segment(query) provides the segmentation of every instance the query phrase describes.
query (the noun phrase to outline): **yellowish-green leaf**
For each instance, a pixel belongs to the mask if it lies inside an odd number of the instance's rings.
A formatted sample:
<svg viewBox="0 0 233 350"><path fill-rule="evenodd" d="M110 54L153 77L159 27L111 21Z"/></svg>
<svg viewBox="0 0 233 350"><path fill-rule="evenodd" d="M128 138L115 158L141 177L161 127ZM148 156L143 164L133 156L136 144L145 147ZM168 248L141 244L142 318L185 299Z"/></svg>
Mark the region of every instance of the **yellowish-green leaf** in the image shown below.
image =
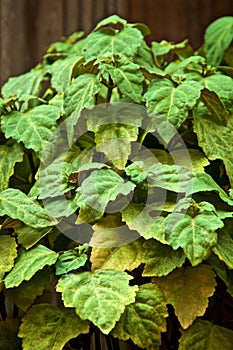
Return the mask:
<svg viewBox="0 0 233 350"><path fill-rule="evenodd" d="M154 278L153 281L164 293L166 298L167 303L172 304L179 321L184 329L188 328L198 316L202 316L205 312L208 305L208 298L213 295L216 286L215 275L211 267L207 265L200 265L196 267L187 267L176 269L167 276L158 278L159 277Z"/></svg>
<svg viewBox="0 0 233 350"><path fill-rule="evenodd" d="M49 265L54 265L58 257L58 254L44 246L39 245L34 248L28 251L22 250L17 258L14 266L10 273L6 276L5 280L5 284L6 288L11 288L16 287L24 281L28 281L34 276L37 271L41 270L44 266Z"/></svg>
<svg viewBox="0 0 233 350"><path fill-rule="evenodd" d="M229 329L220 326L211 322L205 320L197 319L187 330L183 331L180 340L179 350L218 350L222 349L227 350L232 350L233 338L233 331Z"/></svg>
<svg viewBox="0 0 233 350"><path fill-rule="evenodd" d="M17 245L15 239L13 237L5 235L0 235L0 282L4 276L4 274L12 269L14 263L14 259L15 259L17 255L17 251L16 249Z"/></svg>
<svg viewBox="0 0 233 350"><path fill-rule="evenodd" d="M94 323L104 334L108 334L114 327L116 323L125 309L125 306L134 302L137 289L137 286L129 287L129 281L133 278L124 272L113 270L105 270L107 271L97 270L92 273L86 272L64 275L59 281L57 287L57 291L62 293L62 297L66 307L74 307L78 315L85 320L87 319Z"/></svg>
<svg viewBox="0 0 233 350"><path fill-rule="evenodd" d="M150 350L159 350L161 342L161 332L166 331L166 323L165 319L167 316L166 302L163 294L155 284L150 283L142 285L137 293L135 302L127 306L124 312L116 326L112 332L113 336L117 337L123 340L127 340L131 339L138 347Z"/></svg>
<svg viewBox="0 0 233 350"><path fill-rule="evenodd" d="M39 304L33 306L26 314L23 318L23 322L20 327L19 336L22 340L24 350L33 350L31 349L43 350L47 349L52 350L62 350L64 346L70 339L78 336L79 334L88 333L89 327L88 322L82 320L75 314L74 310L63 310L59 309L53 305L47 304Z"/></svg>

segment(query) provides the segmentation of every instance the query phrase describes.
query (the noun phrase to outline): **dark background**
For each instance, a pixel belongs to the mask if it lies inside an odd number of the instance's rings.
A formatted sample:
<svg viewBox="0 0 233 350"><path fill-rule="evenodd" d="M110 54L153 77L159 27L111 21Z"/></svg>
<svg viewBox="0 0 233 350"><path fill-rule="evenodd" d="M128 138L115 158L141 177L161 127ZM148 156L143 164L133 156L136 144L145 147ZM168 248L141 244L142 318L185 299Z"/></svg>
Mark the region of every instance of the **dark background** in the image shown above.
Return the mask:
<svg viewBox="0 0 233 350"><path fill-rule="evenodd" d="M207 25L214 20L222 16L233 15L233 0L228 0L0 0L0 84L4 83L8 77L20 74L25 72L40 62L45 51L49 44L60 39L62 35L66 36L78 30L83 30L88 33L96 24L99 20L111 14L117 14L131 22L142 22L148 24L152 32L148 39L159 41L163 39L178 42L188 37L195 50L202 44L204 32Z"/></svg>

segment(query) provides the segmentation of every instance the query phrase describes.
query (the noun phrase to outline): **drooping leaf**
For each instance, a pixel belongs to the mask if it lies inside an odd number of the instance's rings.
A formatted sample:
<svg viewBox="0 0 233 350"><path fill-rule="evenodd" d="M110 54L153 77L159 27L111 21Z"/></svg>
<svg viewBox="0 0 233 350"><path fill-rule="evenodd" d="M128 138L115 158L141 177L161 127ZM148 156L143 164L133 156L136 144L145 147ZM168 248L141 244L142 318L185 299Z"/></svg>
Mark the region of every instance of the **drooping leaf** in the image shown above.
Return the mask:
<svg viewBox="0 0 233 350"><path fill-rule="evenodd" d="M85 265L85 264L86 263L88 256L84 253L79 254L79 252L74 250L67 250L59 256L55 266L56 270L56 275L61 275L77 269Z"/></svg>
<svg viewBox="0 0 233 350"><path fill-rule="evenodd" d="M15 259L17 255L17 251L16 249L17 245L15 239L13 237L5 235L0 235L0 282L3 278L5 273L11 270L13 266L14 262L14 258Z"/></svg>
<svg viewBox="0 0 233 350"><path fill-rule="evenodd" d="M152 47L153 53L157 56L161 56L166 55L169 53L174 53L178 55L178 57L184 57L188 54L192 54L192 50L187 39L182 42L178 43L169 42L165 40L160 41L162 42L152 42Z"/></svg>
<svg viewBox="0 0 233 350"><path fill-rule="evenodd" d="M54 350L62 350L64 346L71 338L75 338L80 334L88 332L89 326L88 322L82 320L75 314L74 310L62 310L53 305L47 304L39 304L33 306L26 314L23 318L23 322L20 327L19 336L22 340L23 348L25 350L30 350L34 348L41 350L47 349Z"/></svg>
<svg viewBox="0 0 233 350"><path fill-rule="evenodd" d="M223 227L224 225L223 221L212 211L207 208L203 210L199 208L196 213L182 212L178 212L174 211L171 215L170 213L165 220L166 230L166 238L169 243L175 250L180 247L182 247L186 255L194 267L210 256L212 248L217 244L217 235L216 230Z"/></svg>
<svg viewBox="0 0 233 350"><path fill-rule="evenodd" d="M51 136L56 125L56 121L60 116L60 112L58 108L54 106L48 105L40 105L31 109L24 113L16 111L10 113L2 116L2 129L5 134L7 138L11 137L19 142L23 142L26 148L34 150L39 153L43 151L46 147L47 142Z"/></svg>
<svg viewBox="0 0 233 350"><path fill-rule="evenodd" d="M216 245L213 249L214 253L219 257L219 259L225 263L229 269L233 269L233 241L232 226L231 219L230 219L226 221L225 222L224 228L220 229L218 235L218 240Z"/></svg>
<svg viewBox="0 0 233 350"><path fill-rule="evenodd" d="M225 50L229 47L233 39L233 17L227 16L228 17L223 17L216 20L209 25L205 33L205 50L207 61L210 64L214 66L218 65L222 62Z"/></svg>
<svg viewBox="0 0 233 350"><path fill-rule="evenodd" d="M56 223L49 215L47 211L43 208L38 203L34 201L21 191L17 189L9 188L0 193L0 216L7 215L14 219L18 219L27 225L37 228L52 226Z"/></svg>
<svg viewBox="0 0 233 350"><path fill-rule="evenodd" d="M218 95L213 91L207 90L209 89L204 88L201 92L201 99L209 110L214 118L215 118L216 122L221 124L226 125L227 121L229 117L229 113L226 109L224 105Z"/></svg>
<svg viewBox="0 0 233 350"><path fill-rule="evenodd" d="M19 97L23 95L33 95L38 96L41 87L41 83L43 79L43 70L39 69L34 69L30 71L17 77L11 77L7 82L2 88L2 94L4 98L15 96Z"/></svg>
<svg viewBox="0 0 233 350"><path fill-rule="evenodd" d="M57 291L62 293L62 297L66 307L73 307L76 309L76 313L83 319L87 319L94 323L104 334L108 334L114 327L124 310L126 305L134 302L137 289L136 285L131 288L128 284L130 279L133 279L127 273L114 270L108 270L104 271L100 270L96 270L94 273L84 272L77 274L70 274L63 276L59 281L57 287Z"/></svg>
<svg viewBox="0 0 233 350"><path fill-rule="evenodd" d="M184 263L186 258L183 251L181 249L177 250L173 250L170 246L163 244L155 240L149 239L144 244L145 253L143 259L143 263L145 263L144 269L141 276L156 276L158 277L167 275L177 267L181 267Z"/></svg>
<svg viewBox="0 0 233 350"><path fill-rule="evenodd" d="M50 281L50 272L47 270L41 270L43 271L38 271L29 281L25 281L21 283L21 285L16 288L8 289L7 288L6 295L12 299L14 303L17 307L18 307L25 312L32 304L36 297L41 295L46 285L48 285Z"/></svg>
<svg viewBox="0 0 233 350"><path fill-rule="evenodd" d="M59 255L53 251L42 245L39 245L34 248L28 251L22 250L17 259L13 268L10 273L6 277L4 281L6 288L11 288L16 287L24 281L28 281L34 276L37 271L41 270L44 266L49 265L53 265L56 261Z"/></svg>
<svg viewBox="0 0 233 350"><path fill-rule="evenodd" d="M17 318L7 318L3 321L2 319L0 322L0 349L3 350L7 349L8 350L22 350L21 341L17 336L18 330L20 324L20 320Z"/></svg>
<svg viewBox="0 0 233 350"><path fill-rule="evenodd" d="M23 159L23 152L22 148L17 144L12 145L14 146L0 145L0 192L6 189L8 186L10 176L14 173L14 167L16 162L21 162Z"/></svg>
<svg viewBox="0 0 233 350"><path fill-rule="evenodd" d="M18 241L25 249L29 249L30 248L38 242L39 242L39 240L49 233L52 229L52 227L37 228L26 225L22 225L22 226L16 228L15 231L18 237Z"/></svg>
<svg viewBox="0 0 233 350"><path fill-rule="evenodd" d="M217 275L225 284L227 288L227 292L233 297L233 270L229 270L223 262L219 260L219 259L215 254L211 254L211 255L208 259L208 261Z"/></svg>
<svg viewBox="0 0 233 350"><path fill-rule="evenodd" d="M131 271L138 267L142 263L144 254L143 241L141 238L130 243L113 248L103 248L93 247L90 260L92 263L92 270L102 269L103 270L110 269L114 270L115 269L122 271L126 270Z"/></svg>
<svg viewBox="0 0 233 350"><path fill-rule="evenodd" d="M166 304L163 293L159 290L155 284L150 283L142 285L137 293L135 302L127 306L119 321L112 332L113 336L117 337L125 341L126 340L131 339L135 344L141 348L145 348L149 350L159 350L161 342L161 332L166 331L166 325L165 318L167 314Z"/></svg>
<svg viewBox="0 0 233 350"><path fill-rule="evenodd" d="M145 95L146 102L146 106L154 113L159 116L163 118L167 118L168 121L177 128L183 123L188 116L188 111L192 109L195 105L200 97L201 90L202 88L201 84L195 81L185 81L176 87L173 82L166 78L157 78L152 81Z"/></svg>
<svg viewBox="0 0 233 350"><path fill-rule="evenodd" d="M185 267L173 270L168 276L153 278L153 282L164 292L167 302L172 304L181 325L184 329L188 328L198 316L202 316L205 312L208 305L208 298L213 295L216 286L215 275L211 267L205 264L194 267Z"/></svg>
<svg viewBox="0 0 233 350"><path fill-rule="evenodd" d="M116 26L120 28L120 29L126 26L127 22L127 21L117 15L111 15L104 19L99 22L94 29L94 31L100 30L101 29L105 27L109 27L113 26L114 27Z"/></svg>
<svg viewBox="0 0 233 350"><path fill-rule="evenodd" d="M233 331L229 329L225 328L206 320L198 319L186 330L182 331L182 335L180 341L179 350L208 350L206 349L217 350L222 349L227 350L231 350L233 341Z"/></svg>
<svg viewBox="0 0 233 350"><path fill-rule="evenodd" d="M75 113L79 114L78 113L85 108L89 108L94 106L95 102L95 95L99 92L100 88L100 81L98 76L91 74L86 73L79 76L73 81L71 85L67 87L65 91L64 98L64 107L66 114L68 117Z"/></svg>

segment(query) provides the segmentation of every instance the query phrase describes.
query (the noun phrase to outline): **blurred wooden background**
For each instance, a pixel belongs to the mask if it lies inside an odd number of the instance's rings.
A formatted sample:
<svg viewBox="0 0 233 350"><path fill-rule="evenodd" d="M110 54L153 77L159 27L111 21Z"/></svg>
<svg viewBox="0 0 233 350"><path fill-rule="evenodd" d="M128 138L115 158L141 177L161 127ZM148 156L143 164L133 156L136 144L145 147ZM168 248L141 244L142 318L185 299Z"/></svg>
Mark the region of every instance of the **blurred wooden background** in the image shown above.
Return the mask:
<svg viewBox="0 0 233 350"><path fill-rule="evenodd" d="M192 45L197 48L201 45L205 28L211 21L222 16L233 15L233 0L227 0L0 0L0 84L4 83L8 77L23 73L41 61L42 56L49 44L60 39L62 35L66 36L78 30L83 30L88 33L99 20L111 14L117 14L132 22L143 22L150 26L151 32L149 39L159 41L164 39L178 42L188 37Z"/></svg>

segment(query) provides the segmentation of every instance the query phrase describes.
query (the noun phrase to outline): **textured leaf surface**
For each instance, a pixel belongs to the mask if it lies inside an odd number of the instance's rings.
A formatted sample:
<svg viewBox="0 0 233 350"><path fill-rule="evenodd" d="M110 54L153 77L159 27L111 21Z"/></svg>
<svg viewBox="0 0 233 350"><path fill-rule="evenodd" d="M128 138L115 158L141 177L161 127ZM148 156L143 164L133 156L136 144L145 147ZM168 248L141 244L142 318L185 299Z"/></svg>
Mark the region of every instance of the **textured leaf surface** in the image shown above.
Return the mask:
<svg viewBox="0 0 233 350"><path fill-rule="evenodd" d="M225 263L229 269L233 269L233 242L232 225L231 220L225 221L225 225L223 229L219 230L218 237L218 241L216 245L213 250L215 254L219 257L219 259Z"/></svg>
<svg viewBox="0 0 233 350"><path fill-rule="evenodd" d="M211 211L204 210L204 211L200 213L193 217L188 214L182 213L178 213L174 212L166 217L166 239L174 249L181 247L183 248L186 255L192 264L194 266L199 264L209 256L212 249L217 243L217 235L216 230L224 226L223 222L219 219L215 213Z"/></svg>
<svg viewBox="0 0 233 350"><path fill-rule="evenodd" d="M144 243L145 254L144 255L143 261L145 265L142 275L145 276L158 276L158 277L167 275L173 270L177 267L181 267L184 263L186 257L181 249L175 251L169 246L161 243L155 240L150 239Z"/></svg>
<svg viewBox="0 0 233 350"><path fill-rule="evenodd" d="M165 318L167 315L166 302L163 294L157 287L157 286L151 283L142 285L136 295L136 299L134 303L127 306L120 320L112 332L113 335L123 340L131 339L137 346L151 350L159 350L161 341L161 332L166 331L166 325Z"/></svg>
<svg viewBox="0 0 233 350"><path fill-rule="evenodd" d="M40 152L44 150L48 141L52 134L53 130L56 125L56 121L60 116L60 112L58 108L54 106L48 105L40 105L24 113L16 111L10 113L2 116L2 129L5 134L7 138L11 137L19 142L23 142L26 148L32 149L36 151L36 152Z"/></svg>
<svg viewBox="0 0 233 350"><path fill-rule="evenodd" d="M19 219L27 225L34 227L45 227L54 225L56 223L50 217L45 209L22 192L20 190L16 189L9 188L0 193L0 216L7 215L14 219Z"/></svg>
<svg viewBox="0 0 233 350"><path fill-rule="evenodd" d="M104 270L105 269L112 269L112 270L116 269L122 271L126 270L131 271L138 267L142 263L143 259L144 251L143 244L143 240L136 240L131 243L114 248L92 248L91 258L90 259L92 263L92 270L100 269Z"/></svg>
<svg viewBox="0 0 233 350"><path fill-rule="evenodd" d="M137 290L137 286L131 287L128 284L131 277L124 272L109 270L105 271L97 270L92 273L84 272L77 274L70 274L63 276L59 281L57 287L57 291L61 292L66 307L75 307L78 315L83 319L87 319L94 323L104 334L108 334L113 328L123 312L124 312L125 306L135 301L135 295Z"/></svg>
<svg viewBox="0 0 233 350"><path fill-rule="evenodd" d="M0 148L0 192L4 190L8 187L8 184L10 176L14 173L14 167L16 162L21 162L23 159L23 151L19 144L14 144L13 146L1 145Z"/></svg>
<svg viewBox="0 0 233 350"><path fill-rule="evenodd" d="M88 322L82 320L75 314L74 310L63 310L59 309L53 305L47 304L39 304L33 306L26 314L23 318L23 322L20 327L19 335L22 339L23 347L24 350L29 350L34 349L43 350L47 349L54 350L62 350L64 346L71 338L75 338L80 334L88 332L89 326Z"/></svg>
<svg viewBox="0 0 233 350"><path fill-rule="evenodd" d="M220 64L222 60L225 51L230 45L233 39L233 17L223 17L218 19L209 25L206 31L205 36L205 50L208 63L214 66Z"/></svg>
<svg viewBox="0 0 233 350"><path fill-rule="evenodd" d="M184 331L180 340L179 350L217 350L221 349L228 350L232 350L233 338L233 331L217 325L211 322L204 320L196 320L191 327Z"/></svg>
<svg viewBox="0 0 233 350"><path fill-rule="evenodd" d="M12 266L13 268L14 260L17 255L17 251L16 249L17 245L15 240L13 237L5 235L0 235L0 282L4 276L5 273L11 270Z"/></svg>
<svg viewBox="0 0 233 350"><path fill-rule="evenodd" d="M65 90L64 101L64 108L67 116L71 116L75 112L79 112L83 109L92 107L95 103L95 95L99 92L100 88L100 82L98 76L91 74L86 74L81 75L74 80L70 86Z"/></svg>
<svg viewBox="0 0 233 350"><path fill-rule="evenodd" d="M16 288L8 289L7 288L6 295L12 299L14 303L18 307L25 312L31 305L35 299L36 297L41 295L46 285L48 285L50 281L50 272L47 270L41 270L43 271L38 271L29 281L25 281L21 283L21 285Z"/></svg>
<svg viewBox="0 0 233 350"><path fill-rule="evenodd" d="M150 109L156 114L162 117L167 118L167 120L177 128L184 122L188 115L188 110L192 109L195 105L200 96L201 91L202 87L198 82L192 81L186 81L177 86L175 86L173 82L165 78L158 78L153 80L147 91L145 95L146 101L146 106Z"/></svg>
<svg viewBox="0 0 233 350"><path fill-rule="evenodd" d="M76 270L81 267L84 266L87 260L87 255L83 253L80 254L76 251L72 250L68 250L59 256L55 266L56 270L56 275L61 275L69 272L73 270Z"/></svg>
<svg viewBox="0 0 233 350"><path fill-rule="evenodd" d="M197 316L202 316L205 312L208 305L208 298L214 294L216 282L215 279L215 275L211 267L207 265L200 265L196 267L188 267L176 269L167 276L153 279L153 282L164 292L167 302L172 304L174 306L175 312L183 328L185 329L191 325Z"/></svg>
<svg viewBox="0 0 233 350"><path fill-rule="evenodd" d="M0 321L0 349L3 350L7 349L8 350L22 350L21 341L17 336L19 325L20 323L18 319L14 318L7 318L3 321Z"/></svg>
<svg viewBox="0 0 233 350"><path fill-rule="evenodd" d="M53 265L56 261L58 257L58 254L42 245L39 245L29 251L22 251L20 255L18 256L14 266L10 273L6 276L5 280L5 284L6 288L11 288L16 287L21 284L24 280L28 281L34 276L37 271L41 270L44 266L49 265Z"/></svg>

